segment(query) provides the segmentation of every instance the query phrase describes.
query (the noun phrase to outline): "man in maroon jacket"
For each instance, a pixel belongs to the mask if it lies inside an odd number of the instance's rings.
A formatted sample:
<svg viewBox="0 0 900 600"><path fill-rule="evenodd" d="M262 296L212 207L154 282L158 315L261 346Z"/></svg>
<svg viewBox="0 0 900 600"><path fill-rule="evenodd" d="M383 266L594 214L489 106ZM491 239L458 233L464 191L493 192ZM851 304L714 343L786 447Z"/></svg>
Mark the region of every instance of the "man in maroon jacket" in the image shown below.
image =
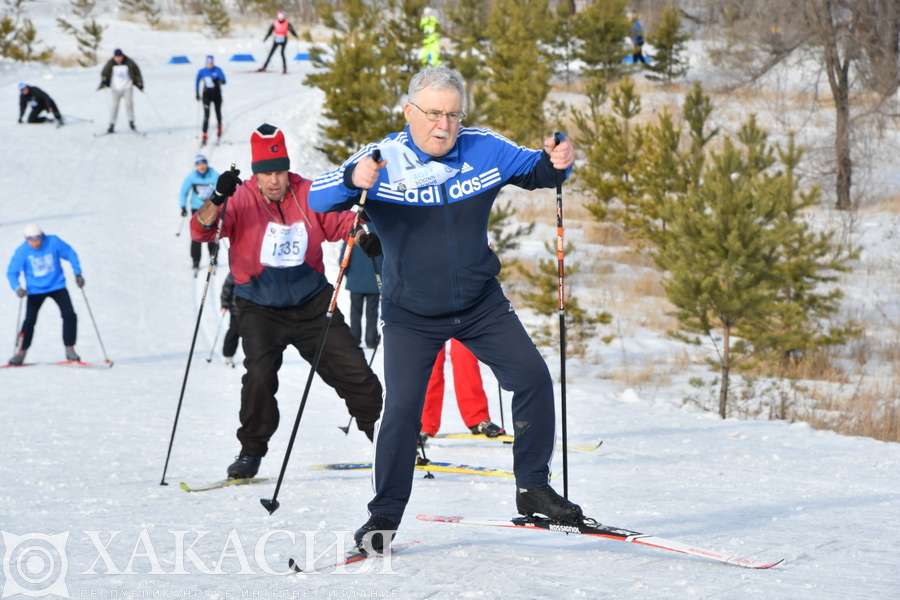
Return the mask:
<svg viewBox="0 0 900 600"><path fill-rule="evenodd" d="M289 171L290 163L282 131L266 123L251 134L253 178L241 182L235 169L220 175L215 192L190 221L193 241L215 241L218 219L223 218L221 237L230 238L229 262L235 281L234 293L240 315L239 332L245 357L238 436L242 449L236 461L228 467L228 477L247 478L255 476L280 419L277 403L278 373L286 347L292 344L309 363L314 359L334 287L325 279L321 243L348 238L354 217L352 211L323 214L313 212L306 203L311 181ZM335 310L316 373L344 399L350 414L356 418L358 426L371 440L382 406L382 386L367 363L340 311ZM359 234L359 245L365 253L380 254L380 243L374 234ZM224 214L220 215L221 206L230 195Z"/></svg>

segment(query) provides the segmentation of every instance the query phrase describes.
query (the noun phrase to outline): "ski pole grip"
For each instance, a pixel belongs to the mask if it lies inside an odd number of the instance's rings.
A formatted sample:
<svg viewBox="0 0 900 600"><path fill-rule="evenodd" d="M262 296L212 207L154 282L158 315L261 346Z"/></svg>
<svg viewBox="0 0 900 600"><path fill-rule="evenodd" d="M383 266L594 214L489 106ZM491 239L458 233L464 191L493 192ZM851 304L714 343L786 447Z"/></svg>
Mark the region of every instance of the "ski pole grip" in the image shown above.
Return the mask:
<svg viewBox="0 0 900 600"><path fill-rule="evenodd" d="M556 132L554 135L554 139L557 146L558 145L567 138L566 137L565 133L560 132Z"/></svg>
<svg viewBox="0 0 900 600"><path fill-rule="evenodd" d="M375 160L375 162L381 162L382 158L381 157L381 153L379 148L377 148L373 151L372 156L373 160Z"/></svg>

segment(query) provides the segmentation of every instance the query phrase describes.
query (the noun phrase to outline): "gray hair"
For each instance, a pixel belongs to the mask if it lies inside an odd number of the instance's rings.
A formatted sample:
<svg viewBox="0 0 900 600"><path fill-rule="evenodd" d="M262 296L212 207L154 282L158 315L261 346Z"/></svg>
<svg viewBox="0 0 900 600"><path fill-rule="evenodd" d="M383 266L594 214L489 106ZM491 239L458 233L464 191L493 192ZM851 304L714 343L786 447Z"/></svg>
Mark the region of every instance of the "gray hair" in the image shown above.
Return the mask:
<svg viewBox="0 0 900 600"><path fill-rule="evenodd" d="M440 66L438 67L428 67L415 74L411 79L408 90L408 96L411 103L415 99L418 93L424 89L430 87L436 91L440 91L453 88L457 90L461 95L463 103L463 109L465 109L465 86L461 76L455 71L446 67Z"/></svg>

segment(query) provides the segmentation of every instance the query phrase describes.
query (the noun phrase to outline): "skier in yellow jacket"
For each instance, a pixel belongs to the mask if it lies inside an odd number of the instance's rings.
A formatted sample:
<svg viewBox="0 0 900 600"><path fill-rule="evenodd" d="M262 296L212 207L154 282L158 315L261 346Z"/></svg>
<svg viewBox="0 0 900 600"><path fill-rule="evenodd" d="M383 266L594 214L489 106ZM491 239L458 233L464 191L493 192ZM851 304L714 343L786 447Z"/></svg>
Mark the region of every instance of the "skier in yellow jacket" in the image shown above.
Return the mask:
<svg viewBox="0 0 900 600"><path fill-rule="evenodd" d="M421 63L423 67L430 66L439 66L441 63L439 58L440 48L440 40L438 32L438 20L432 9L426 7L423 11L423 16L418 27L423 31L424 37L421 52Z"/></svg>

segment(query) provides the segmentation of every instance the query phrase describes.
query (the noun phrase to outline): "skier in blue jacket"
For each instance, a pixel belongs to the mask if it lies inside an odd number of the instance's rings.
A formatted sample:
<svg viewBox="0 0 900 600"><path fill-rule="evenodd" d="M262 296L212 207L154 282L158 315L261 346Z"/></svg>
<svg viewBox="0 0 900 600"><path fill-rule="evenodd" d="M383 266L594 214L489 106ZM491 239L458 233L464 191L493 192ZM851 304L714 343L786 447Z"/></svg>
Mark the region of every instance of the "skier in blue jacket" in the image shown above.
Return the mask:
<svg viewBox="0 0 900 600"><path fill-rule="evenodd" d="M9 284L20 298L27 297L25 318L17 340L17 352L9 361L9 365L21 365L30 346L39 310L45 299L52 298L59 306L63 322L63 340L66 350L66 361L80 361L74 349L77 332L77 320L68 291L60 259L69 261L75 274L75 280L80 289L84 284L78 256L70 246L55 235L45 235L36 224L28 224L25 229L25 242L15 250L7 270ZM24 274L25 286L21 285L20 274Z"/></svg>
<svg viewBox="0 0 900 600"><path fill-rule="evenodd" d="M493 370L504 389L514 392L512 403L515 440L513 448L517 511L524 515L543 514L556 522L573 523L583 519L581 508L556 493L548 484L556 434L553 384L548 367L505 296L499 282L500 261L488 245L487 224L492 205L502 187L510 184L529 190L555 187L558 168L568 177L575 156L570 141L544 140L544 151L524 148L489 130L461 127L465 95L461 76L445 67L430 67L412 77L404 113L409 126L379 143L366 145L337 169L314 180L309 196L310 207L319 212L345 210L360 201L363 190L368 190L365 209L378 231L383 250L382 310L385 386L384 409L376 431L373 477L375 495L368 505L370 518L353 536L361 549L379 551L390 544L410 496L425 392L437 354L450 337L460 341ZM376 163L371 154L377 147L385 160Z"/></svg>
<svg viewBox="0 0 900 600"><path fill-rule="evenodd" d="M222 102L221 86L227 83L224 73L219 67L214 65L214 56L206 56L206 66L198 71L195 83L195 95L198 102L202 100L204 111L204 115L202 127L202 138L201 145L205 145L208 140L208 125L210 113L210 104L214 104L217 120L217 138L221 138L222 132L222 114L221 110ZM201 82L203 87L201 96Z"/></svg>
<svg viewBox="0 0 900 600"><path fill-rule="evenodd" d="M209 167L207 158L199 153L195 158L195 169L185 179L182 185L180 196L181 217L187 217L187 204L190 199L190 210L192 216L211 197L214 191L219 175L213 168ZM201 257L201 242L191 241L191 247L190 251L195 277L199 269L199 264ZM216 244L210 241L208 248L211 255L215 252Z"/></svg>

